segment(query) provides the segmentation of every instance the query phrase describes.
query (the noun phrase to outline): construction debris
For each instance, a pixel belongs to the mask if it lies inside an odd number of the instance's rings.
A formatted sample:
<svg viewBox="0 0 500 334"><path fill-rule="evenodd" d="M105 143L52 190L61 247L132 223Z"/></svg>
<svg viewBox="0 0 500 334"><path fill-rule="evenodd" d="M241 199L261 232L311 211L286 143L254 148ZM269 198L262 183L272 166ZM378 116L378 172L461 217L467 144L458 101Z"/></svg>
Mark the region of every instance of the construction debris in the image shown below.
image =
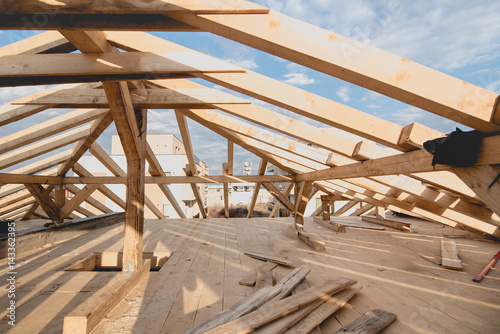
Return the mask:
<svg viewBox="0 0 500 334"><path fill-rule="evenodd" d="M458 255L458 250L455 241L441 239L441 243L442 265L445 268L459 270L463 270L463 266L461 261Z"/></svg>

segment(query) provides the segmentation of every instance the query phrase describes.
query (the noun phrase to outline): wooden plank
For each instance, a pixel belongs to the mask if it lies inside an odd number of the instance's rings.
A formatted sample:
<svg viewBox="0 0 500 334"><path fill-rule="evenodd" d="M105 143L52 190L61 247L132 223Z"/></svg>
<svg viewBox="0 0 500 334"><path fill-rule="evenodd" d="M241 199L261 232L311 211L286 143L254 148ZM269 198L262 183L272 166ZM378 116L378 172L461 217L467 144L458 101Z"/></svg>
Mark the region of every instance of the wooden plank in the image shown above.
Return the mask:
<svg viewBox="0 0 500 334"><path fill-rule="evenodd" d="M289 314L282 318L274 321L251 332L253 333L260 334L281 334L294 325L320 306L326 301L321 299L305 307Z"/></svg>
<svg viewBox="0 0 500 334"><path fill-rule="evenodd" d="M378 219L374 217L366 216L362 216L362 220L368 222L377 224L382 225L400 230L404 232L406 232L410 231L410 228L411 224L407 223L400 222L392 220L382 219Z"/></svg>
<svg viewBox="0 0 500 334"><path fill-rule="evenodd" d="M64 54L29 55L3 56L0 62L0 86L12 86L96 81L111 80L129 80L145 78L155 75L156 77L178 75L186 77L186 74L190 75L196 72L211 71L220 71L241 72L241 69L226 65L222 66L220 62L215 60L211 63L201 62L197 54L179 54L159 55L151 53L129 52L106 52L98 54L84 54L80 53ZM178 60L183 60L183 64L179 64Z"/></svg>
<svg viewBox="0 0 500 334"><path fill-rule="evenodd" d="M313 233L298 230L298 238L315 250L318 251L324 252L326 248L325 247L325 242L321 240L319 236Z"/></svg>
<svg viewBox="0 0 500 334"><path fill-rule="evenodd" d="M261 253L249 252L245 252L244 255L264 261L272 262L281 265L293 268L295 268L295 265L290 261L286 259L274 256L262 254Z"/></svg>
<svg viewBox="0 0 500 334"><path fill-rule="evenodd" d="M374 309L366 313L357 320L351 323L337 331L334 333L337 334L343 333L350 334L375 334L379 332L390 324L397 319L397 315L380 309Z"/></svg>
<svg viewBox="0 0 500 334"><path fill-rule="evenodd" d="M463 270L463 266L461 261L458 255L458 250L455 241L448 240L442 239L441 241L441 245L442 267L449 269Z"/></svg>
<svg viewBox="0 0 500 334"><path fill-rule="evenodd" d="M298 323L289 329L284 333L289 334L295 334L308 333L318 326L329 317L340 309L361 290L361 287L352 287L332 296Z"/></svg>
<svg viewBox="0 0 500 334"><path fill-rule="evenodd" d="M261 270L272 270L278 266L278 264L271 262L266 262L263 264L254 271L252 271L245 275L239 282L240 285L243 285L253 287L256 283L257 276L257 272Z"/></svg>
<svg viewBox="0 0 500 334"><path fill-rule="evenodd" d="M137 89L131 90L132 104L137 108L160 109L187 108L211 108L209 104L250 104L251 102L225 93L214 89L183 89L173 90L167 89L156 88L152 89ZM109 108L109 104L107 98L103 89L48 89L45 91L47 95L41 96L30 96L21 98L11 102L11 105L48 105L53 108Z"/></svg>
<svg viewBox="0 0 500 334"><path fill-rule="evenodd" d="M166 14L174 12L183 13L190 12L200 14L267 14L270 9L245 1L231 1L217 0L208 2L201 0L193 0L189 1L179 0L170 0L167 2L159 0L149 1L146 3L138 3L133 0L123 0L118 2L111 0L65 0L64 4L56 2L47 2L43 3L33 0L23 0L17 1L11 0L7 0L0 5L0 12L8 14L33 14L46 13L69 14L139 14L143 13L152 14Z"/></svg>
<svg viewBox="0 0 500 334"><path fill-rule="evenodd" d="M136 271L130 275L121 274L108 284L89 298L77 308L64 317L63 333L68 334L84 334L88 333L118 304L149 272L151 264L151 260L147 259L137 272Z"/></svg>
<svg viewBox="0 0 500 334"><path fill-rule="evenodd" d="M500 250L492 259L473 279L473 281L479 283L485 276L489 271L496 263L500 258Z"/></svg>
<svg viewBox="0 0 500 334"><path fill-rule="evenodd" d="M285 316L291 312L304 308L313 302L345 289L346 288L355 284L356 280L340 279L325 282L325 283L319 286L310 288L302 292L272 304L262 307L255 311L249 314L205 332L208 334L230 333L241 334L248 333L259 327L264 325L272 321Z"/></svg>
<svg viewBox="0 0 500 334"><path fill-rule="evenodd" d="M225 311L220 313L194 328L186 332L185 334L194 334L203 333L224 324L228 323L245 315L260 307L263 304L281 291L281 286L275 287L270 286L259 290L248 297L235 304Z"/></svg>
<svg viewBox="0 0 500 334"><path fill-rule="evenodd" d="M43 21L43 30L50 30L71 29L91 31L97 30L138 31L173 31L182 32L191 31L193 32L200 31L200 29L166 17L160 14L84 14L78 15L78 20L75 20L75 14L58 14L50 17L50 20ZM5 30L39 30L41 27L26 20L26 14L0 14L0 29ZM65 40L55 41L47 46L41 45L39 49L48 50L44 53L67 52L71 52L75 50L73 46Z"/></svg>
<svg viewBox="0 0 500 334"><path fill-rule="evenodd" d="M272 11L267 15L254 16L250 15L215 15L173 14L169 16L178 20L269 53L361 86L456 121L484 132L498 131L499 127L491 122L498 94L465 82L424 66L361 43L356 40L345 37L276 12ZM372 66L365 66L369 62ZM302 52L306 49L307 53Z"/></svg>
<svg viewBox="0 0 500 334"><path fill-rule="evenodd" d="M263 305L271 304L275 303L287 297L299 284L305 280L306 276L310 273L311 269L301 268L297 268L293 270L286 276L277 284L282 286L281 292L274 297L265 304Z"/></svg>
<svg viewBox="0 0 500 334"><path fill-rule="evenodd" d="M319 224L330 229L340 233L345 233L346 231L345 226L347 226L343 224L339 224L333 221L329 220L324 220L320 218L316 217L314 217L314 222Z"/></svg>
<svg viewBox="0 0 500 334"><path fill-rule="evenodd" d="M346 226L346 227L363 229L380 230L378 231L386 230L386 228L381 226L369 226L352 223L344 222L342 222L342 225Z"/></svg>

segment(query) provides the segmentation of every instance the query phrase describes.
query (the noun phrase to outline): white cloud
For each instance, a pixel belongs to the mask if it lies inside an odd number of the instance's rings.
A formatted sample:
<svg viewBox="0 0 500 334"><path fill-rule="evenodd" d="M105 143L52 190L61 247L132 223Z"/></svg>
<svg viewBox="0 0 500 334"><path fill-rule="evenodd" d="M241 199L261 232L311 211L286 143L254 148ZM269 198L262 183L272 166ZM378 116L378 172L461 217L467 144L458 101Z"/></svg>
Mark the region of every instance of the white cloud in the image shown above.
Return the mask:
<svg viewBox="0 0 500 334"><path fill-rule="evenodd" d="M246 69L253 70L258 68L259 67L257 63L256 63L254 59L244 59L228 58L223 59L223 60L238 66L242 67Z"/></svg>
<svg viewBox="0 0 500 334"><path fill-rule="evenodd" d="M292 85L299 86L307 85L316 83L315 82L315 80L311 78L309 78L306 74L302 73L289 73L282 76L287 79L285 82Z"/></svg>
<svg viewBox="0 0 500 334"><path fill-rule="evenodd" d="M337 91L337 96L339 96L342 100L343 102L347 102L350 100L349 93L349 88L346 86L341 86Z"/></svg>
<svg viewBox="0 0 500 334"><path fill-rule="evenodd" d="M500 94L500 79L496 81L491 83L486 87L487 89Z"/></svg>
<svg viewBox="0 0 500 334"><path fill-rule="evenodd" d="M457 123L453 121L425 111L415 107L407 107L396 112L391 115L390 120L400 125L405 126L412 123L417 122L431 128L444 133L448 133L452 131L457 127L461 128L463 130L469 130L469 128L461 124Z"/></svg>

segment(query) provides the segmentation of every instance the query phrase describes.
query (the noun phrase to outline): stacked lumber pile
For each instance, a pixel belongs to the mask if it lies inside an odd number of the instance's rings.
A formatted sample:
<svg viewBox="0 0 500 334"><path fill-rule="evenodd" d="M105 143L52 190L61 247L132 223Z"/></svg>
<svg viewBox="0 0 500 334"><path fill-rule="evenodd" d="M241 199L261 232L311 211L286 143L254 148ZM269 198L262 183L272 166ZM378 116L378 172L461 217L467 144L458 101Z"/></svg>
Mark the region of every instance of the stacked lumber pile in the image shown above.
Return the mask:
<svg viewBox="0 0 500 334"><path fill-rule="evenodd" d="M197 334L206 333L212 334L245 333L272 334L285 333L289 334L308 333L321 333L319 326L322 322L340 309L361 290L361 286L356 286L357 280L346 278L333 278L313 287L307 285L305 278L310 273L310 269L302 268L294 268L293 263L286 260L261 254L246 253L244 254L265 261L256 271L248 274L240 280L240 284L256 287L256 292L198 326L190 330L185 334ZM340 333L376 333L396 319L397 315L376 308L337 332ZM290 268L288 274L275 285L269 285L269 276L272 283L272 270L279 265ZM266 284L259 286L259 279L267 280Z"/></svg>

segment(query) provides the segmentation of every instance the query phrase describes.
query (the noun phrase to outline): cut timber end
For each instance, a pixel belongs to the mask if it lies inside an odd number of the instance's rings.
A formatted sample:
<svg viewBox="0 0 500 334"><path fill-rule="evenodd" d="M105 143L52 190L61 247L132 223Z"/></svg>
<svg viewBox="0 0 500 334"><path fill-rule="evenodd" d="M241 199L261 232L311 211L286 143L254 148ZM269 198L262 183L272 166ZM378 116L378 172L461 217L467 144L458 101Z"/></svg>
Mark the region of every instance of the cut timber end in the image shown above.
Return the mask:
<svg viewBox="0 0 500 334"><path fill-rule="evenodd" d="M404 232L409 232L411 224L391 220L381 219L373 218L375 217L362 216L362 220L365 221L377 224L382 225L400 230Z"/></svg>
<svg viewBox="0 0 500 334"><path fill-rule="evenodd" d="M442 265L442 267L449 269L459 270L463 270L463 266L461 261L458 255L458 250L455 242L448 240L441 240Z"/></svg>
<svg viewBox="0 0 500 334"><path fill-rule="evenodd" d="M276 263L280 265L287 266L293 268L295 267L295 265L285 259L267 255L257 253L249 252L245 252L244 255L261 260Z"/></svg>
<svg viewBox="0 0 500 334"><path fill-rule="evenodd" d="M340 233L344 233L346 232L345 225L339 224L334 222L330 220L323 220L319 218L315 217L314 218L314 222L319 224L325 227L333 230Z"/></svg>
<svg viewBox="0 0 500 334"><path fill-rule="evenodd" d="M299 239L315 250L318 251L322 251L322 253L326 249L324 241L319 240L320 238L318 235L303 231L298 231L298 235Z"/></svg>
<svg viewBox="0 0 500 334"><path fill-rule="evenodd" d="M335 332L335 334L357 334L362 333L369 334L373 334L377 333L397 319L397 315L380 309L373 309L355 321Z"/></svg>

